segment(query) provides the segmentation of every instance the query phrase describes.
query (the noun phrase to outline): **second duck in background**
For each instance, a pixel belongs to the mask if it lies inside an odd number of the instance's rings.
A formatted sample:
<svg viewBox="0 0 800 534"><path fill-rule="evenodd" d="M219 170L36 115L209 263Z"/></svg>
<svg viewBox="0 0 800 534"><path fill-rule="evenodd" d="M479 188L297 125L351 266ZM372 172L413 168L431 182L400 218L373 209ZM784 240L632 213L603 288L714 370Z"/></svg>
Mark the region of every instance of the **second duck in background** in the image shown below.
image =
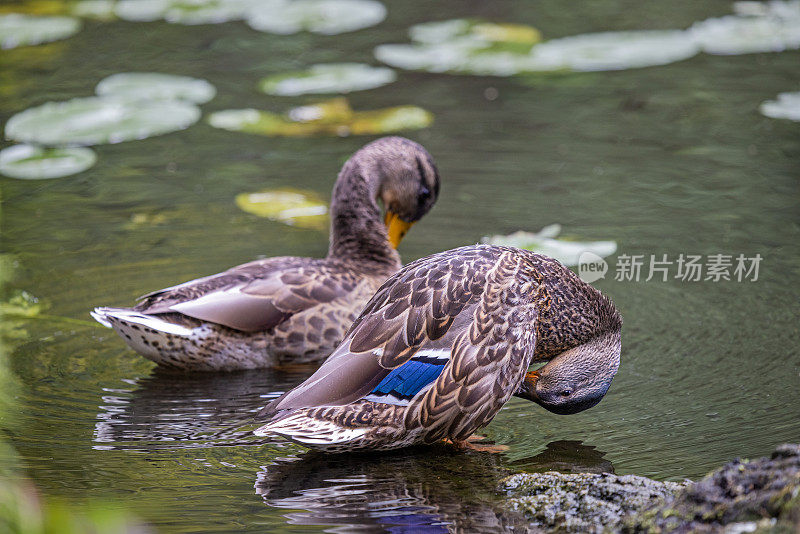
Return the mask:
<svg viewBox="0 0 800 534"><path fill-rule="evenodd" d="M362 307L386 279L402 267L396 247L411 225L425 215L437 200L440 184L438 172L431 156L421 145L402 137L385 137L364 146L345 163L334 186L331 205L330 249L326 258L278 257L250 262L218 274L190 281L145 295L134 308L95 308L91 315L102 324L117 331L131 348L162 366L186 370L211 371L246 369L316 361L329 355L338 344ZM384 205L385 213L382 218L378 200Z"/></svg>

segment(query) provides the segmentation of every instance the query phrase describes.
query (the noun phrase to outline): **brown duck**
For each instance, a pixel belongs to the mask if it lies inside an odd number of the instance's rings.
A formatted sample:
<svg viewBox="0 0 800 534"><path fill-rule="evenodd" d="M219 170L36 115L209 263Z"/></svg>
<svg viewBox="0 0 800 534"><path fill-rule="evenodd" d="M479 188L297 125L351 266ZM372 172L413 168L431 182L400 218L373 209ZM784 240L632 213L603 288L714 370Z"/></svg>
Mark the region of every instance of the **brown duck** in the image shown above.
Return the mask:
<svg viewBox="0 0 800 534"><path fill-rule="evenodd" d="M620 363L622 319L610 300L555 260L529 251L506 247L479 245L447 251L413 262L387 280L364 309L331 357L307 380L266 406L261 414L270 421L255 431L257 435L278 434L304 446L336 452L359 449L390 449L443 440L461 443L490 421L513 394L532 400L554 413L570 414L592 407L604 397ZM530 363L547 362L543 367L526 375Z"/></svg>
<svg viewBox="0 0 800 534"><path fill-rule="evenodd" d="M194 280L145 295L134 308L96 308L91 315L105 326L114 328L133 349L162 366L187 370L215 371L265 367L314 361L329 355L341 340L359 311L379 286L402 266L396 247L411 225L425 215L436 202L439 191L439 176L432 157L421 145L400 137L386 137L370 143L355 153L343 166L333 190L329 252L326 258L278 257L250 262L218 274ZM383 219L378 202L386 209Z"/></svg>

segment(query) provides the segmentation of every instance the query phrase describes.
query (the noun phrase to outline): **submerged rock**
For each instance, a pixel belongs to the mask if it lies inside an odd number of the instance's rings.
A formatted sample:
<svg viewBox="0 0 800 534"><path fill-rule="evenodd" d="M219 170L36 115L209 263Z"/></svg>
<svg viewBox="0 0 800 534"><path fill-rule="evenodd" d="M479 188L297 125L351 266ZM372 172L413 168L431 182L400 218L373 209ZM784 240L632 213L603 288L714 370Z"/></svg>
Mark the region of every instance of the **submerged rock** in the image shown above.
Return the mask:
<svg viewBox="0 0 800 534"><path fill-rule="evenodd" d="M687 487L672 498L624 521L621 531L626 532L784 532L789 533L800 532L800 444L786 444L778 447L769 458L764 457L753 460L737 459L724 465L701 480Z"/></svg>
<svg viewBox="0 0 800 534"><path fill-rule="evenodd" d="M641 476L602 474L563 474L555 472L513 475L502 480L499 488L511 498L506 502L509 509L524 513L534 527L553 532L623 532L628 533L651 532L722 532L726 533L753 532L789 533L800 532L800 444L780 445L771 456L752 460L735 459L695 483L658 482Z"/></svg>
<svg viewBox="0 0 800 534"><path fill-rule="evenodd" d="M631 475L619 476L607 473L599 474L588 473L570 474L549 472L536 474L516 474L501 480L500 489L513 498L507 502L511 510L524 513L535 525L548 531L599 533L609 529L615 529L628 514L645 508L658 500L669 497L682 488L682 484L670 482L660 482L639 476Z"/></svg>

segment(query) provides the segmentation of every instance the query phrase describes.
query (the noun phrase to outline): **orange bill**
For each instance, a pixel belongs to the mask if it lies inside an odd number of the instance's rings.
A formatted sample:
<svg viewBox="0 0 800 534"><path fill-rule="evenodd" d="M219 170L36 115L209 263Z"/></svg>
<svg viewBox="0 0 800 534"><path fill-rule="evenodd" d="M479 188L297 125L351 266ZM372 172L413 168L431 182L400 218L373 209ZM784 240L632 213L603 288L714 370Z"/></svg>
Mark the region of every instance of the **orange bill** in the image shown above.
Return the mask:
<svg viewBox="0 0 800 534"><path fill-rule="evenodd" d="M523 398L528 400L535 401L538 399L535 388L537 382L539 378L539 374L538 370L529 372L524 377L523 381L515 395L515 396Z"/></svg>
<svg viewBox="0 0 800 534"><path fill-rule="evenodd" d="M392 247L396 249L403 238L413 224L413 222L404 222L395 212L387 211L384 221L387 227L389 241Z"/></svg>

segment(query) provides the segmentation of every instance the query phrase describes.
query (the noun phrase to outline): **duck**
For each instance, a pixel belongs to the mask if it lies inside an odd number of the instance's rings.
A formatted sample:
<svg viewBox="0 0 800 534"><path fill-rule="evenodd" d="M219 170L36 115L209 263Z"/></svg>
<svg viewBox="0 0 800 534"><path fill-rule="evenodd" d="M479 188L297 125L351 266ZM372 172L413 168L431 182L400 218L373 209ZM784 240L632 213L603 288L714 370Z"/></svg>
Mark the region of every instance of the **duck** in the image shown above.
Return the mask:
<svg viewBox="0 0 800 534"><path fill-rule="evenodd" d="M525 250L505 246L475 245L442 252L410 263L386 281L367 304L335 351L308 379L269 403L259 413L258 436L279 436L306 447L329 452L394 449L443 441L458 447L471 447L474 432L489 423L512 395L529 400L556 414L574 414L596 405L605 395L620 365L622 318L611 300L554 259ZM545 364L529 373L532 364Z"/></svg>
<svg viewBox="0 0 800 534"><path fill-rule="evenodd" d="M329 355L339 343L362 307L386 279L402 267L397 247L411 226L431 210L439 195L440 179L434 159L423 146L408 139L392 136L373 141L354 153L344 164L333 188L330 210L331 223L328 252L326 258L276 257L249 262L220 273L193 280L146 294L131 308L96 307L90 315L103 325L114 329L133 350L163 367L185 371L231 371L245 369L282 367L315 362Z"/></svg>

